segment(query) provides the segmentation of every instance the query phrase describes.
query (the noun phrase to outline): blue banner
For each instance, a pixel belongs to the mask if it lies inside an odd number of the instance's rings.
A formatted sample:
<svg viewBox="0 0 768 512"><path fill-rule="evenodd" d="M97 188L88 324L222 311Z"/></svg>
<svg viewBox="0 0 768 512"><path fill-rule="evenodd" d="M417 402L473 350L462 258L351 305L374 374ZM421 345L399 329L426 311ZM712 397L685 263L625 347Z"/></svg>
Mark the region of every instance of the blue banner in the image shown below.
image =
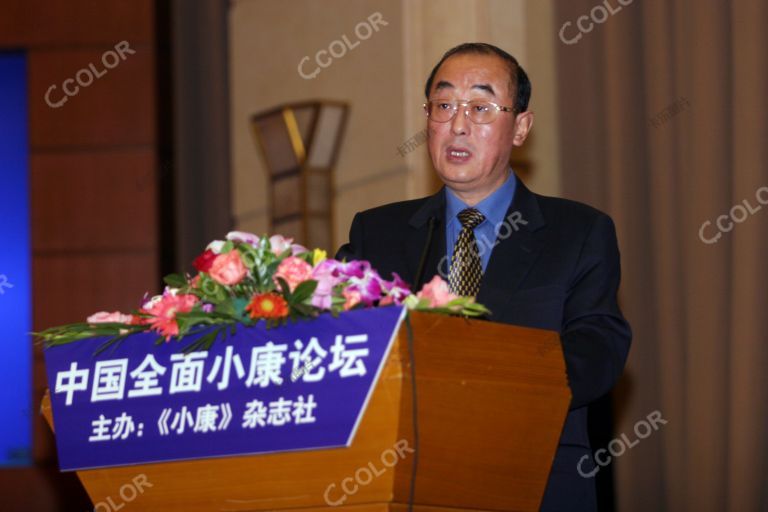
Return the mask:
<svg viewBox="0 0 768 512"><path fill-rule="evenodd" d="M32 421L35 411L32 401L32 339L29 334L32 329L31 271L29 195L29 158L27 77L28 73L26 55L20 52L0 52L0 174L2 178L0 204L0 232L3 241L0 253L0 323L3 327L2 332L3 355L0 359L0 458L0 467L32 465Z"/></svg>
<svg viewBox="0 0 768 512"><path fill-rule="evenodd" d="M402 306L348 311L337 318L328 315L267 330L263 323L251 328L238 326L236 334L205 351L182 354L180 349L192 339L155 346L156 334L135 334L114 348L93 356L106 339L98 338L45 349L60 467L64 471L155 462L350 446L406 311Z"/></svg>

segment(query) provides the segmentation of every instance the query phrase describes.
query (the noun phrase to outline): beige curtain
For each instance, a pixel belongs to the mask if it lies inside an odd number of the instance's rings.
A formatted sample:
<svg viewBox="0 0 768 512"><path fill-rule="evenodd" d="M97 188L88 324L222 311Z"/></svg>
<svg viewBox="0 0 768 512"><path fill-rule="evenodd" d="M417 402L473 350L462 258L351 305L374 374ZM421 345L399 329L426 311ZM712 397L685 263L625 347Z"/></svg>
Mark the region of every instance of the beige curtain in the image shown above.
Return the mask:
<svg viewBox="0 0 768 512"><path fill-rule="evenodd" d="M768 203L768 174L768 55L768 3L764 0L634 0L623 6L619 0L557 0L556 28L570 21L563 35L572 45L558 39L558 83L564 195L606 210L616 221L622 254L623 276L621 302L635 334L626 374L615 393L616 434L638 441L633 427L655 410L668 422L613 461L618 511L767 511L768 503ZM578 17L590 15L599 21L576 42Z"/></svg>

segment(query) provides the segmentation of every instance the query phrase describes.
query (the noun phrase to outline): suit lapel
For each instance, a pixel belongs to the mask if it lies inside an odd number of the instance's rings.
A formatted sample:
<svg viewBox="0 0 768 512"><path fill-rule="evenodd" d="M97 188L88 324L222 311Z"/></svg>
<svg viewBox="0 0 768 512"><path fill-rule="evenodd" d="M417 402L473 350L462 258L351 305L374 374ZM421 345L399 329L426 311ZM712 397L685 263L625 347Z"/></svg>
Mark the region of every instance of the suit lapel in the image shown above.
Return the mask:
<svg viewBox="0 0 768 512"><path fill-rule="evenodd" d="M477 302L485 305L492 310L516 290L540 254L541 248L541 240L536 233L545 223L534 194L529 191L519 179L515 195L505 217L506 225L497 229L498 235L485 272L482 278Z"/></svg>
<svg viewBox="0 0 768 512"><path fill-rule="evenodd" d="M445 197L443 188L434 195L429 197L421 207L414 214L409 221L410 228L407 233L405 242L408 267L411 280L415 280L421 258L428 240L430 228L432 232L428 250L419 282L412 282L411 290L417 291L437 273L442 261L444 278L447 278L447 265L444 260L446 252L445 239Z"/></svg>

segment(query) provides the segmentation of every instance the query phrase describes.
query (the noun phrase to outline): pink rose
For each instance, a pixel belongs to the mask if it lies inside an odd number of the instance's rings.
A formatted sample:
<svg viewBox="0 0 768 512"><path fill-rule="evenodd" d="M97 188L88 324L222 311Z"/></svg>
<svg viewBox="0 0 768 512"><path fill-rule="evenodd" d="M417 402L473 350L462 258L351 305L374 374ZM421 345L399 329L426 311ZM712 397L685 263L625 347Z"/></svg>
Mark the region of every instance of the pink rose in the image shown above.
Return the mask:
<svg viewBox="0 0 768 512"><path fill-rule="evenodd" d="M133 316L124 314L117 311L111 312L102 311L91 315L87 318L87 323L91 324L106 323L119 323L130 324L133 320Z"/></svg>
<svg viewBox="0 0 768 512"><path fill-rule="evenodd" d="M453 300L460 298L456 295L451 293L447 282L442 279L439 275L435 275L431 281L425 284L421 291L417 295L417 299L428 299L429 303L429 307L441 307Z"/></svg>
<svg viewBox="0 0 768 512"><path fill-rule="evenodd" d="M213 262L208 272L213 279L219 283L228 286L234 285L242 281L248 272L237 250L233 250L224 254L219 254Z"/></svg>
<svg viewBox="0 0 768 512"><path fill-rule="evenodd" d="M273 277L275 284L279 285L277 278L283 278L287 283L292 293L299 284L312 278L312 266L302 259L294 256L291 256L286 258L279 264Z"/></svg>

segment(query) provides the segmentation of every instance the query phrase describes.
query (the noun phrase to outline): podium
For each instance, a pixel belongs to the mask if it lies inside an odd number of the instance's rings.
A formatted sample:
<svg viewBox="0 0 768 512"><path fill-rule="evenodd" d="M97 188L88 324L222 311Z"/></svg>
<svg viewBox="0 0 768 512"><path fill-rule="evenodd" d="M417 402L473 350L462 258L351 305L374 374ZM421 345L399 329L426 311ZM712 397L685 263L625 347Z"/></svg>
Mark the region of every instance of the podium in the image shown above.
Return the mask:
<svg viewBox="0 0 768 512"><path fill-rule="evenodd" d="M533 511L539 508L571 397L559 337L556 332L425 313L410 313L416 388L418 448L413 509L425 512L453 509L515 511ZM152 511L233 511L302 510L306 512L331 508L363 512L406 511L411 490L414 455L413 386L407 329L404 322L350 448L345 448L160 463L78 471L78 475L94 504L110 503L95 510ZM55 429L48 394L43 398L42 411L50 426ZM134 487L120 496L123 484Z"/></svg>

